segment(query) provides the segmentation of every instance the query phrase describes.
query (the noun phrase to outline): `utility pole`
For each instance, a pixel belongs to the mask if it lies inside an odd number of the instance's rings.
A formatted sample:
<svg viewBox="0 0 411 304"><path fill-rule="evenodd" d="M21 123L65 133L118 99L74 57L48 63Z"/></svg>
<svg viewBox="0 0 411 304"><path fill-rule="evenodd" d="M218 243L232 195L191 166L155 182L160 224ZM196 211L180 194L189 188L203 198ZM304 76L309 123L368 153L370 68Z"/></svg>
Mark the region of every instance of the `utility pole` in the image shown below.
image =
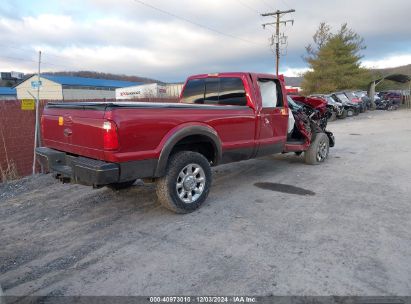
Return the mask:
<svg viewBox="0 0 411 304"><path fill-rule="evenodd" d="M37 86L37 95L35 107L35 120L34 141L33 162L32 172L33 176L35 174L36 162L36 147L40 146L40 141L39 114L40 92L40 88L41 80L40 82L41 56L41 51L39 51L38 64Z"/></svg>
<svg viewBox="0 0 411 304"><path fill-rule="evenodd" d="M280 17L284 14L295 12L294 8L289 10L285 11L283 11L277 10L276 12L264 13L260 15L264 17L272 16L276 16L276 21L274 22L266 23L262 24L264 30L266 26L271 25L275 25L276 30L275 31L275 35L273 35L272 40L272 45L275 41L276 66L276 74L278 77L279 73L280 49L280 25L282 24L286 25L289 22L293 24L295 20L288 20L282 21ZM284 36L283 36L284 42L287 38L288 37Z"/></svg>

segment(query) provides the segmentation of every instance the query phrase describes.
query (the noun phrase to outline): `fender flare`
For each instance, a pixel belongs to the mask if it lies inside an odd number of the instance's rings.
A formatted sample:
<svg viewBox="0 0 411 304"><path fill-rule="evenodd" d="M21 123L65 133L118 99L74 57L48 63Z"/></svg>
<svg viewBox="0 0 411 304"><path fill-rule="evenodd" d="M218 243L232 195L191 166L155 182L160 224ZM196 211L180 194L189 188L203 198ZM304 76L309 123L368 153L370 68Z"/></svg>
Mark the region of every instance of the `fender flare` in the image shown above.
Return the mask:
<svg viewBox="0 0 411 304"><path fill-rule="evenodd" d="M171 136L167 140L162 149L158 161L154 175L155 177L159 177L164 176L166 169L168 160L172 150L179 141L188 136L195 135L201 135L205 136L209 138L214 147L215 153L214 165L220 163L222 158L222 147L220 139L216 131L209 127L198 125L190 126L184 127L176 132Z"/></svg>

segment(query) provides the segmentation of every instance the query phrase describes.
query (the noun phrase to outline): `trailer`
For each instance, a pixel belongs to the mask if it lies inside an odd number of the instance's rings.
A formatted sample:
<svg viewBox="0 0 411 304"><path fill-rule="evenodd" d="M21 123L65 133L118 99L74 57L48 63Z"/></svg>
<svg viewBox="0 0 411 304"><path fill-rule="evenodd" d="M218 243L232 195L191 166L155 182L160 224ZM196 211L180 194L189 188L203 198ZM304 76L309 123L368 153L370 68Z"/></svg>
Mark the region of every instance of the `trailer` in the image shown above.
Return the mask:
<svg viewBox="0 0 411 304"><path fill-rule="evenodd" d="M119 100L137 99L148 98L167 98L167 90L166 86L155 83L147 84L116 89L116 99Z"/></svg>

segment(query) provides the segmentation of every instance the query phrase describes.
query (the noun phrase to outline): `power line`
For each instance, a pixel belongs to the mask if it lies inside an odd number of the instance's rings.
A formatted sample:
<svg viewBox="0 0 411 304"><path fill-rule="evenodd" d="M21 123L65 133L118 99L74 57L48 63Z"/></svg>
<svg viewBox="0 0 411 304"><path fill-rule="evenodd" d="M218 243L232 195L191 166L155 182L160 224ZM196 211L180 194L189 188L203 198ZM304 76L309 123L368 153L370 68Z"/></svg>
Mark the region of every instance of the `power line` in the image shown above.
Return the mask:
<svg viewBox="0 0 411 304"><path fill-rule="evenodd" d="M37 51L35 48L24 48L8 45L1 45L0 43L0 48L6 48L18 50L26 52L30 52L31 53ZM48 53L47 56L51 56L57 58L58 58L66 60L68 58L66 58L62 56L51 54ZM43 54L44 56L44 53Z"/></svg>
<svg viewBox="0 0 411 304"><path fill-rule="evenodd" d="M260 12L254 8L249 5L245 3L242 0L238 0L236 1L244 7L258 14L259 15L261 15L261 12Z"/></svg>
<svg viewBox="0 0 411 304"><path fill-rule="evenodd" d="M269 8L272 9L275 9L273 7L264 0L259 0L264 4Z"/></svg>
<svg viewBox="0 0 411 304"><path fill-rule="evenodd" d="M17 61L21 61L28 62L38 63L38 61L33 60L19 57L5 56L0 56L0 58ZM66 65L57 64L48 62L42 62L42 65L49 65L53 66L69 68L73 68Z"/></svg>
<svg viewBox="0 0 411 304"><path fill-rule="evenodd" d="M221 31L211 27L196 22L186 18L167 11L163 9L159 8L140 0L133 0L136 2L140 4L162 13L181 20L185 22L208 30L209 31L216 33L220 35L228 37L234 39L239 40L243 42L252 44L257 45L263 45L263 44L252 41L227 33L225 33Z"/></svg>
<svg viewBox="0 0 411 304"><path fill-rule="evenodd" d="M281 1L285 6L286 7L289 9L291 9L291 7L284 1L286 0L281 0Z"/></svg>
<svg viewBox="0 0 411 304"><path fill-rule="evenodd" d="M20 61L32 62L37 63L37 61L29 59L22 58L18 57L6 56L0 56L0 58L7 59L11 60Z"/></svg>
<svg viewBox="0 0 411 304"><path fill-rule="evenodd" d="M35 60L18 57L6 56L0 56L0 58L3 58L18 61L22 61L33 62L37 63L39 61L35 61ZM42 65L47 65L51 66L62 67L70 69L75 68L72 66L68 66L63 64L59 64L48 61L44 62L45 61L41 61ZM31 52L34 51L27 48L23 48L11 46L0 45L0 48L6 48L20 50L27 52ZM46 55L49 56L53 56L59 58L66 59L64 60L68 59L61 56L60 56L49 54ZM42 54L44 58L44 53L42 53Z"/></svg>

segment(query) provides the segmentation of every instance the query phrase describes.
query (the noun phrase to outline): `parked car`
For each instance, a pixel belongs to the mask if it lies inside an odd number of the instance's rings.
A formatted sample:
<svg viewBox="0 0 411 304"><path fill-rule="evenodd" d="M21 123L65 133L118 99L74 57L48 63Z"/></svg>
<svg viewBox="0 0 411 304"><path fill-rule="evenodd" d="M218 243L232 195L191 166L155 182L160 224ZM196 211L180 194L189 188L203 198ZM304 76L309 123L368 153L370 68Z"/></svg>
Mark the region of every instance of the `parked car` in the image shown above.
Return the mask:
<svg viewBox="0 0 411 304"><path fill-rule="evenodd" d="M371 101L371 97L370 99L366 91L356 91L354 92L353 92L356 96L362 100L365 105L366 109L367 110L371 109L372 106Z"/></svg>
<svg viewBox="0 0 411 304"><path fill-rule="evenodd" d="M379 92L375 92L374 97L374 101L381 100L381 93Z"/></svg>
<svg viewBox="0 0 411 304"><path fill-rule="evenodd" d="M334 136L322 126L322 117L318 117L308 105L290 108L288 102L283 78L267 74L245 73L222 73L190 76L184 85L180 103L84 102L49 103L44 110L42 117L43 147L37 148L36 153L41 164L57 178L64 182L70 182L97 187L107 186L117 188L131 186L137 178L155 179L157 196L162 205L177 213L192 212L203 204L209 193L212 181L211 166L254 158L272 154L290 152L303 153L307 164L319 164L327 159L330 147L334 146Z"/></svg>
<svg viewBox="0 0 411 304"><path fill-rule="evenodd" d="M330 94L331 95L326 95L326 99L329 104L334 104L337 109L337 118L339 119L343 119L347 117L347 110L343 103L341 101L334 97Z"/></svg>
<svg viewBox="0 0 411 304"><path fill-rule="evenodd" d="M402 100L401 99L402 97L400 93L396 92L379 92L378 95L378 99L375 99L376 109L383 110L395 110L399 108L401 104Z"/></svg>
<svg viewBox="0 0 411 304"><path fill-rule="evenodd" d="M351 102L351 103L356 104L360 105L359 106L360 113L364 113L367 109L366 102L365 102L360 98L355 95L354 92L350 91L345 91L344 93Z"/></svg>
<svg viewBox="0 0 411 304"><path fill-rule="evenodd" d="M360 106L356 103L352 103L345 94L344 92L336 92L331 94L331 97L335 100L341 103L346 111L347 115L347 117L352 117L350 116L358 115L360 112Z"/></svg>
<svg viewBox="0 0 411 304"><path fill-rule="evenodd" d="M400 93L396 92L387 92L384 97L391 102L394 108L398 109L400 107L402 100L402 95Z"/></svg>
<svg viewBox="0 0 411 304"><path fill-rule="evenodd" d="M310 97L315 97L322 98L327 103L327 107L332 111L333 115L336 118L342 119L346 117L347 116L347 112L344 108L343 104L337 100L334 99L331 95L321 94L313 94L315 95L310 95ZM333 118L329 119L333 121Z"/></svg>

